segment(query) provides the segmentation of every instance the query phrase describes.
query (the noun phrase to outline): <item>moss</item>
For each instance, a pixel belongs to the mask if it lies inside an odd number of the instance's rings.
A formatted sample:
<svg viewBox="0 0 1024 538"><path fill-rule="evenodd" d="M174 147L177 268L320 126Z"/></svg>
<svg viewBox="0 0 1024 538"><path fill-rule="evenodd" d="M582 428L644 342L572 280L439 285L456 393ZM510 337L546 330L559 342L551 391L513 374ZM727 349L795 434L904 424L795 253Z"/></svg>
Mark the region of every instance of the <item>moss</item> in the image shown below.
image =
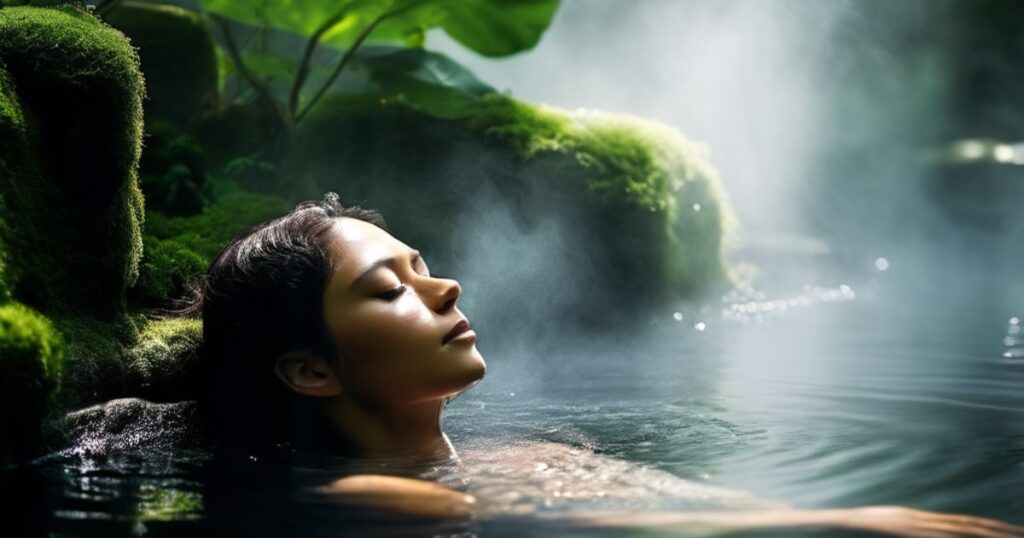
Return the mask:
<svg viewBox="0 0 1024 538"><path fill-rule="evenodd" d="M25 160L31 159L26 147L26 129L24 113L7 72L2 61L0 61L0 140L4 140L4 144L0 146L0 182L6 182L23 173L26 166ZM4 218L10 213L6 206L4 192L0 189L0 304L11 300L11 288L15 279L11 265L6 244L13 232Z"/></svg>
<svg viewBox="0 0 1024 538"><path fill-rule="evenodd" d="M169 216L155 211L149 214L145 238L145 253L141 265L139 282L129 291L128 298L134 307L161 307L181 295L187 282L194 281L202 275L216 256L233 237L247 227L288 212L294 205L280 198L246 192L231 182L222 181L217 201L202 213L192 216Z"/></svg>
<svg viewBox="0 0 1024 538"><path fill-rule="evenodd" d="M11 7L0 10L0 58L8 74L8 82L17 94L24 121L15 151L34 157L14 164L16 173L0 177L0 190L5 206L4 219L11 232L5 237L12 271L16 273L13 297L48 314L56 312L86 314L111 322L124 322L125 306L122 292L138 278L137 264L142 252L140 229L143 219L143 198L135 176L140 151L142 82L137 55L124 36L85 12L69 6L55 8Z"/></svg>
<svg viewBox="0 0 1024 538"><path fill-rule="evenodd" d="M642 271L642 267L659 267L664 286L651 292L675 292L683 296L692 296L716 289L727 279L727 270L722 257L723 243L736 229L737 221L729 205L716 170L710 165L707 146L689 141L678 131L660 123L634 116L582 109L571 112L547 106L526 104L499 94L482 97L479 112L469 119L471 125L514 151L524 163L538 161L563 172L549 174L551 179L583 182L589 192L616 213L605 215L613 219L627 217L634 227L629 232L645 231L653 242L640 246L624 236L615 246L619 254L631 254L635 267L623 267L623 271Z"/></svg>
<svg viewBox="0 0 1024 538"><path fill-rule="evenodd" d="M722 290L730 282L722 254L724 241L736 223L705 147L690 141L669 126L632 116L592 111L571 111L524 103L497 93L478 99L471 114L460 118L438 117L387 98L366 99L338 95L322 102L302 127L287 165L295 172L291 199L316 197L326 190L336 190L346 203L365 203L382 211L396 236L428 253L435 266L457 267L475 253L459 249L469 238L461 226L467 216L479 216L495 198L509 204L524 233L550 219L559 220L573 241L560 255L560 267L579 267L595 271L593 291L579 301L626 303L701 298Z"/></svg>
<svg viewBox="0 0 1024 538"><path fill-rule="evenodd" d="M201 515L203 508L203 496L197 492L146 484L142 484L139 491L139 501L136 508L137 520L141 522L158 521L169 521L198 519Z"/></svg>
<svg viewBox="0 0 1024 538"><path fill-rule="evenodd" d="M216 105L218 98L218 70L214 44L203 19L198 13L176 6L125 1L110 13L106 20L111 25L124 33L139 50L142 71L145 76L148 97L145 106L146 124L152 124L156 120L168 121L183 129L205 111Z"/></svg>
<svg viewBox="0 0 1024 538"><path fill-rule="evenodd" d="M53 324L64 337L66 344L66 356L62 386L57 403L61 409L73 409L116 398L135 397L155 401L178 401L194 397L196 388L192 380L197 365L196 352L201 342L201 320L189 318L152 319L145 313L133 313L133 321L139 328L137 338L129 340L114 327L87 317L54 318Z"/></svg>
<svg viewBox="0 0 1024 538"><path fill-rule="evenodd" d="M214 204L199 215L184 217L167 216L155 213L145 232L161 240L173 239L191 248L202 257L211 261L235 235L247 227L270 218L283 215L293 208L293 204L279 197L250 193L240 189L223 194Z"/></svg>
<svg viewBox="0 0 1024 538"><path fill-rule="evenodd" d="M191 382L198 366L197 352L202 340L202 320L187 318L155 319L147 323L141 331L139 342L126 352L126 364L131 376L129 383L134 393L151 401L176 401L197 398L197 383Z"/></svg>
<svg viewBox="0 0 1024 538"><path fill-rule="evenodd" d="M0 463L6 461L19 461L32 456L39 447L42 420L52 402L53 394L59 386L64 357L63 341L60 334L48 320L36 311L17 303L8 303L0 306L0 433Z"/></svg>

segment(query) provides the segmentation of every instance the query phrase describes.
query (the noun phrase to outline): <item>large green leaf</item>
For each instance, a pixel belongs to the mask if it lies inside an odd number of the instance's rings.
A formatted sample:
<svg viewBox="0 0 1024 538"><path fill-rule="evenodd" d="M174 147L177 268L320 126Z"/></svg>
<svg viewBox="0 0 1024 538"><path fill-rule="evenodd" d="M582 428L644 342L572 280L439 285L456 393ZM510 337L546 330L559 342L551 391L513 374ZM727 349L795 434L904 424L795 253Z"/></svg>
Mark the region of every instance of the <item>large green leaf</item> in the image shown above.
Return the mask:
<svg viewBox="0 0 1024 538"><path fill-rule="evenodd" d="M480 96L494 92L494 88L479 80L469 70L442 54L424 50L382 46L365 46L353 58L353 68L366 70L369 80L378 86L377 92L390 98L439 117L462 117L470 111Z"/></svg>
<svg viewBox="0 0 1024 538"><path fill-rule="evenodd" d="M202 0L203 7L208 11L239 22L276 28L306 36L314 34L326 23L337 21L321 36L324 43L341 48L348 48L362 31L380 16L391 13L373 32L367 42L402 44L408 46L421 46L426 30L440 28L465 46L485 56L505 56L532 48L548 26L558 6L558 0Z"/></svg>

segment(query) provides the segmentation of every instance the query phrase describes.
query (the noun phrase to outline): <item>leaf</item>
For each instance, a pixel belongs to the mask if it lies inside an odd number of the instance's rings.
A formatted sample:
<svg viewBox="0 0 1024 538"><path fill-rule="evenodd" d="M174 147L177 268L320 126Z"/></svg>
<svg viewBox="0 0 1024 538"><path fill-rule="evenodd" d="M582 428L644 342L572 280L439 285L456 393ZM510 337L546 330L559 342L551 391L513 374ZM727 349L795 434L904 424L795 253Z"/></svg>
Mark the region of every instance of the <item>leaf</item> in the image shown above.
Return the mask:
<svg viewBox="0 0 1024 538"><path fill-rule="evenodd" d="M558 6L557 0L274 0L201 0L206 10L236 21L257 26L265 25L309 37L329 21L338 20L322 37L322 43L344 49L352 45L359 33L381 15L390 14L372 33L367 42L422 46L425 31L439 27L465 46L485 56L505 56L532 48L546 29Z"/></svg>
<svg viewBox="0 0 1024 538"><path fill-rule="evenodd" d="M464 115L480 96L495 92L494 88L481 81L469 70L442 54L419 49L407 49L383 46L365 46L353 58L353 66L366 70L370 80L380 86L382 92L399 101L439 117L458 117Z"/></svg>

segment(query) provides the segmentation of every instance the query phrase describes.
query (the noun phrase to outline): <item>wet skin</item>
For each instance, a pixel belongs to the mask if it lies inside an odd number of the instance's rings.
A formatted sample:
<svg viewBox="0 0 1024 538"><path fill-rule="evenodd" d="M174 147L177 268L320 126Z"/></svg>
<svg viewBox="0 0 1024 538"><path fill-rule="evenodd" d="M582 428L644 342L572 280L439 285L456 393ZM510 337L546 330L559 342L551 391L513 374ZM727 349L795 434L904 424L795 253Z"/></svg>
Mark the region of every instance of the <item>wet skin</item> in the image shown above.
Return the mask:
<svg viewBox="0 0 1024 538"><path fill-rule="evenodd" d="M440 417L443 400L468 388L483 378L486 368L472 333L444 342L444 337L464 316L456 305L462 290L455 280L431 276L426 264L418 252L371 223L340 216L335 223L327 249L335 268L323 297L323 317L341 356L336 362L303 350L281 356L274 367L279 378L295 392L321 398L323 412L363 457L404 457L412 459L457 459L456 453L441 429ZM962 515L941 514L890 506L827 510L775 509L710 513L669 512L614 514L566 514L566 523L588 527L669 528L679 531L728 532L740 530L814 527L857 530L899 536L932 537L970 536L996 538L1024 537L1024 529L988 519ZM392 510L409 515L433 517L463 517L477 509L476 498L429 481L377 475L355 475L334 481L317 489L342 501Z"/></svg>
<svg viewBox="0 0 1024 538"><path fill-rule="evenodd" d="M483 378L487 367L476 345L475 331L467 331L445 342L444 338L465 316L457 306L462 289L456 280L431 276L427 264L417 251L373 224L347 217L337 217L325 247L335 267L323 296L323 318L340 356L337 361L301 350L281 356L274 367L279 378L295 392L320 399L322 412L361 457L451 458L456 454L440 428L440 414L444 399L462 392Z"/></svg>

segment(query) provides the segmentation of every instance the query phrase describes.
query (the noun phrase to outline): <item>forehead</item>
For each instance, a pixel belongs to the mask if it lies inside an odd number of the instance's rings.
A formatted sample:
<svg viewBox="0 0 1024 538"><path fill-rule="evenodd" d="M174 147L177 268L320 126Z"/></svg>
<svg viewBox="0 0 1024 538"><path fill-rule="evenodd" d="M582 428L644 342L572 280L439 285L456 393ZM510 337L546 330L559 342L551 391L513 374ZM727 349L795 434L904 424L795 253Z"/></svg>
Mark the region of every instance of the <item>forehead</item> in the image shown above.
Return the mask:
<svg viewBox="0 0 1024 538"><path fill-rule="evenodd" d="M381 258L398 255L411 249L389 233L373 224L358 219L347 217L335 217L330 240L327 245L327 249L334 263L335 272L331 279L338 285L348 285L364 267Z"/></svg>

